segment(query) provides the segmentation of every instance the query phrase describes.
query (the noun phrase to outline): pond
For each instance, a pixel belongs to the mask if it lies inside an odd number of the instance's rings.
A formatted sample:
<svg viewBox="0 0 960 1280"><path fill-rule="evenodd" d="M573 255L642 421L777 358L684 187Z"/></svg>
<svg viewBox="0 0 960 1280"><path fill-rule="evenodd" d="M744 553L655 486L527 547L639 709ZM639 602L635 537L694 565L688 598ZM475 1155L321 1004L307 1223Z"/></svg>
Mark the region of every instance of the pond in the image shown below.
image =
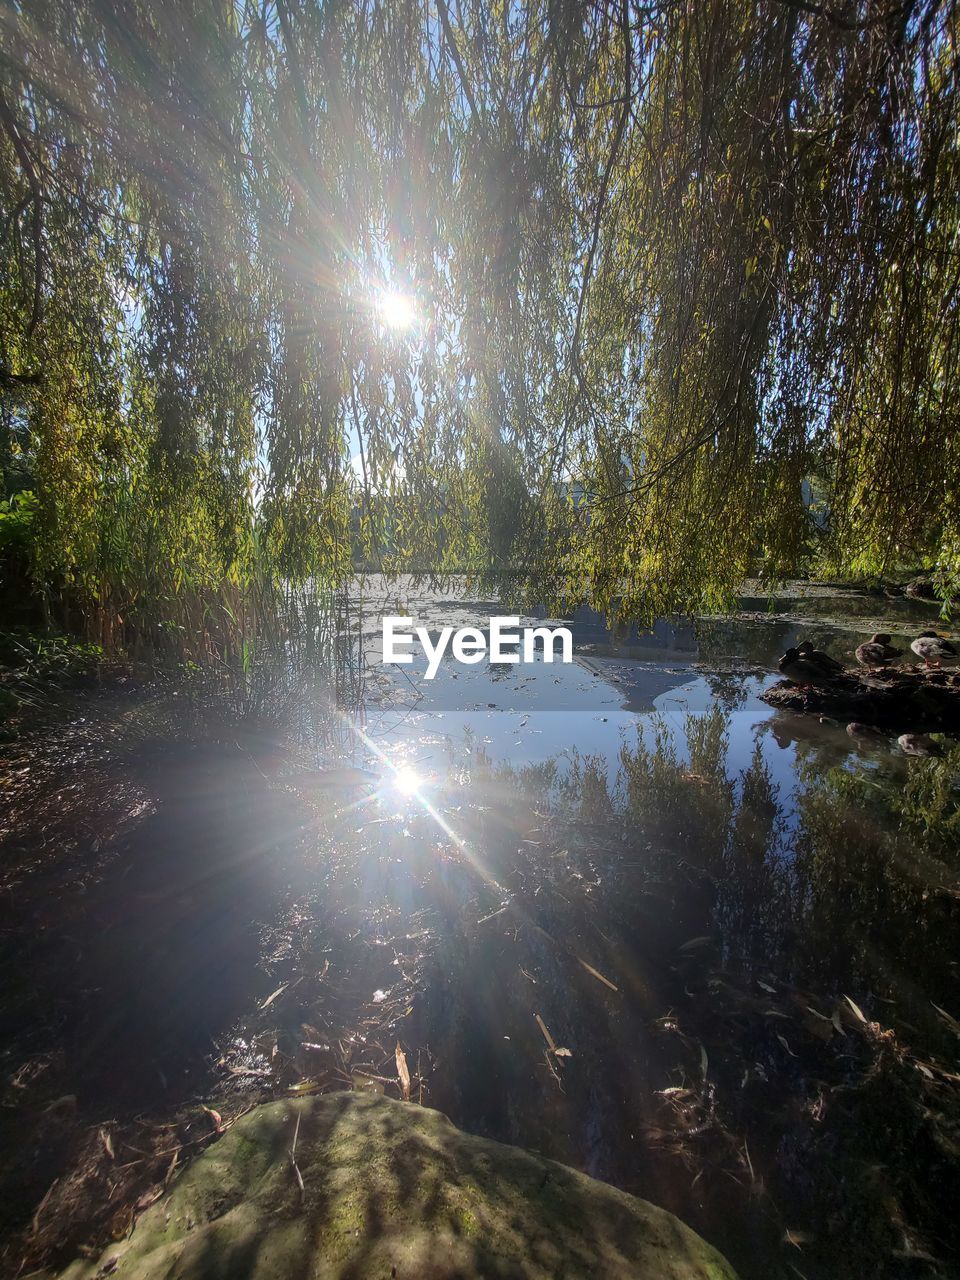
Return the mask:
<svg viewBox="0 0 960 1280"><path fill-rule="evenodd" d="M3 902L5 1120L7 1232L33 1214L33 1235L55 1254L83 1238L53 1228L59 1193L36 1205L97 1128L152 1178L175 1133L186 1146L253 1096L349 1087L411 1095L470 1131L535 1149L673 1210L726 1253L743 1277L947 1275L956 1256L958 1085L959 747L945 740L931 758L905 757L892 740L851 738L844 726L776 713L760 699L782 650L801 632L843 659L871 628L846 629L835 619L750 615L612 634L587 610L572 618L577 662L526 667L444 664L430 683L420 668L377 666L379 615L398 601L425 626L481 624L500 608L493 602L375 583L352 601L365 674L362 702L343 716L334 768L318 773L316 742L225 734L171 741L171 723L113 695L58 728L24 765L44 780L10 845ZM94 1186L103 1142L84 1167Z"/></svg>

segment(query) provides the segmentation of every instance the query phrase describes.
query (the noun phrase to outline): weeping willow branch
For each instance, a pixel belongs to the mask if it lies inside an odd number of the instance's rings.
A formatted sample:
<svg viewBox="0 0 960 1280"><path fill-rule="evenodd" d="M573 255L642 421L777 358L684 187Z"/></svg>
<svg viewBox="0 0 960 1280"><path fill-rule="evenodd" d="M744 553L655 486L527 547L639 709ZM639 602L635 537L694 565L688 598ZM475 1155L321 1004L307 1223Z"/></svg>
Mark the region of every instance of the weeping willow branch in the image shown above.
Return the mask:
<svg viewBox="0 0 960 1280"><path fill-rule="evenodd" d="M809 567L876 575L917 554L938 573L945 594L960 584L960 450L955 386L960 358L960 126L957 3L813 5L783 0L595 4L419 1L199 0L177 7L89 0L28 0L4 11L0 75L0 427L37 491L33 572L39 588L128 642L223 627L238 652L234 623L296 586L338 583L361 564L496 576L531 596L652 613L717 606L751 572L772 578ZM394 325L384 298L403 296L413 323Z"/></svg>
<svg viewBox="0 0 960 1280"><path fill-rule="evenodd" d="M21 169L30 189L29 199L18 204L11 215L8 227L17 221L22 210L32 203L33 275L32 302L26 329L27 338L31 336L40 318L44 268L42 238L43 216L43 193L33 158L21 134L5 96L0 90L0 122L13 145ZM6 240L6 229L2 239Z"/></svg>

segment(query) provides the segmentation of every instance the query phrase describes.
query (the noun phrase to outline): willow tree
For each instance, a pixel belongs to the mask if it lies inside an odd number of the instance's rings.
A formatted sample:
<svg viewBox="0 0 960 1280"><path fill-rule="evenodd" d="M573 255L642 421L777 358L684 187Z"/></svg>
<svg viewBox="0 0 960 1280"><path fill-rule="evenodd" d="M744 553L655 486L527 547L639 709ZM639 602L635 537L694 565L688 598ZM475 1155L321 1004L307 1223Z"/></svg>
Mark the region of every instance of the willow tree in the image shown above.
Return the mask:
<svg viewBox="0 0 960 1280"><path fill-rule="evenodd" d="M342 580L356 563L508 575L521 592L645 614L719 604L748 572L774 578L817 556L842 572L880 573L905 560L935 564L946 588L960 580L960 452L957 429L958 197L957 15L953 2L751 0L486 3L480 0L193 0L178 6L105 0L27 0L3 5L0 65L0 385L6 449L30 455L39 502L35 570L39 585L100 618L143 627L252 608L268 584ZM825 495L826 515L814 524L807 499L812 482Z"/></svg>

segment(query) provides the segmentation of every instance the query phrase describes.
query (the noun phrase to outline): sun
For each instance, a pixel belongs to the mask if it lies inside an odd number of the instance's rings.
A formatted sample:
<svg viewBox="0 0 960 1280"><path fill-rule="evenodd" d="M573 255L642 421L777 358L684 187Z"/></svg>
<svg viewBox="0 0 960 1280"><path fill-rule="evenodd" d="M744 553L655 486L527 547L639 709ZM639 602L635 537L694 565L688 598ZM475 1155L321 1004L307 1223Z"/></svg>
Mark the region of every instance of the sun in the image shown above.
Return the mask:
<svg viewBox="0 0 960 1280"><path fill-rule="evenodd" d="M378 302L378 310L383 322L388 328L398 332L409 330L416 324L417 314L413 298L401 292L389 290L382 290L379 295Z"/></svg>
<svg viewBox="0 0 960 1280"><path fill-rule="evenodd" d="M424 780L414 769L408 766L402 766L396 770L391 782L393 789L403 797L412 797L416 795L423 784Z"/></svg>

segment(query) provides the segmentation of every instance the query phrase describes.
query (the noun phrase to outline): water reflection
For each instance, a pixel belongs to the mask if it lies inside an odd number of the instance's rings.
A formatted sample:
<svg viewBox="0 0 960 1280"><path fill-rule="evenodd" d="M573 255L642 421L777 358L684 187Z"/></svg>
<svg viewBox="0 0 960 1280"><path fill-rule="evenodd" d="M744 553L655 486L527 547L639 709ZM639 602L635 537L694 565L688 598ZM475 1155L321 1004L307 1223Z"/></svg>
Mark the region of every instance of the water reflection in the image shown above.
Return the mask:
<svg viewBox="0 0 960 1280"><path fill-rule="evenodd" d="M757 744L747 767L733 778L728 766L730 710L687 717L681 740L660 721L649 739L622 747L614 781L606 759L578 756L514 769L475 751L456 782L471 798L461 809L461 830L484 852L487 868L510 897L500 906L451 866L432 905L440 917L421 993L399 1030L406 1044L430 1049L429 1099L464 1125L545 1151L675 1209L725 1249L747 1275L789 1274L782 1240L804 1241L804 1274L898 1274L905 1256L941 1255L958 1241L937 1210L940 1178L956 1186L956 1167L946 1168L956 1119L955 1028L938 1009L956 1000L957 747L944 760L889 761L884 769L820 764L816 749L808 750L788 808ZM552 1055L541 1022L572 1057Z"/></svg>
<svg viewBox="0 0 960 1280"><path fill-rule="evenodd" d="M389 1088L396 1042L412 1065L416 1094L468 1129L540 1150L674 1209L727 1252L746 1276L786 1275L799 1241L804 1275L901 1274L904 1255L948 1256L957 1243L954 1226L937 1207L957 1176L948 1159L956 1118L955 1029L944 1015L956 1001L957 747L941 759L866 762L837 754L836 743L796 742L797 767L786 795L769 763L769 738L755 734L743 768L731 769L739 697L679 720L655 717L621 745L616 761L571 749L519 765L508 764L470 738L434 754L432 778L401 801L377 801L345 831L334 818L325 828L324 883L308 887L288 916L289 948L273 955L274 979L298 986L242 1038L263 1052L245 1062L266 1065L274 1025L284 1053L278 1081Z"/></svg>
<svg viewBox="0 0 960 1280"><path fill-rule="evenodd" d="M540 1150L671 1208L728 1254L744 1277L932 1274L958 1252L956 1132L960 1116L956 1052L960 746L928 760L860 753L840 729L777 718L755 698L764 678L676 669L639 716L623 706L644 674L625 668L608 701L586 709L485 707L388 729L368 713L358 763L380 774L379 787L343 773L338 783L255 741L154 758L146 747L134 763L139 788L152 798L93 871L64 936L29 941L33 999L7 1009L10 1064L48 1057L40 1100L76 1094L84 1126L143 1108L160 1087L165 1105L213 1093L226 1107L240 1090L367 1088L397 1093L396 1046L409 1064L414 1098L441 1109L463 1128ZM52 908L39 897L4 944L24 962L24 924ZM608 696L585 670L590 699Z"/></svg>

